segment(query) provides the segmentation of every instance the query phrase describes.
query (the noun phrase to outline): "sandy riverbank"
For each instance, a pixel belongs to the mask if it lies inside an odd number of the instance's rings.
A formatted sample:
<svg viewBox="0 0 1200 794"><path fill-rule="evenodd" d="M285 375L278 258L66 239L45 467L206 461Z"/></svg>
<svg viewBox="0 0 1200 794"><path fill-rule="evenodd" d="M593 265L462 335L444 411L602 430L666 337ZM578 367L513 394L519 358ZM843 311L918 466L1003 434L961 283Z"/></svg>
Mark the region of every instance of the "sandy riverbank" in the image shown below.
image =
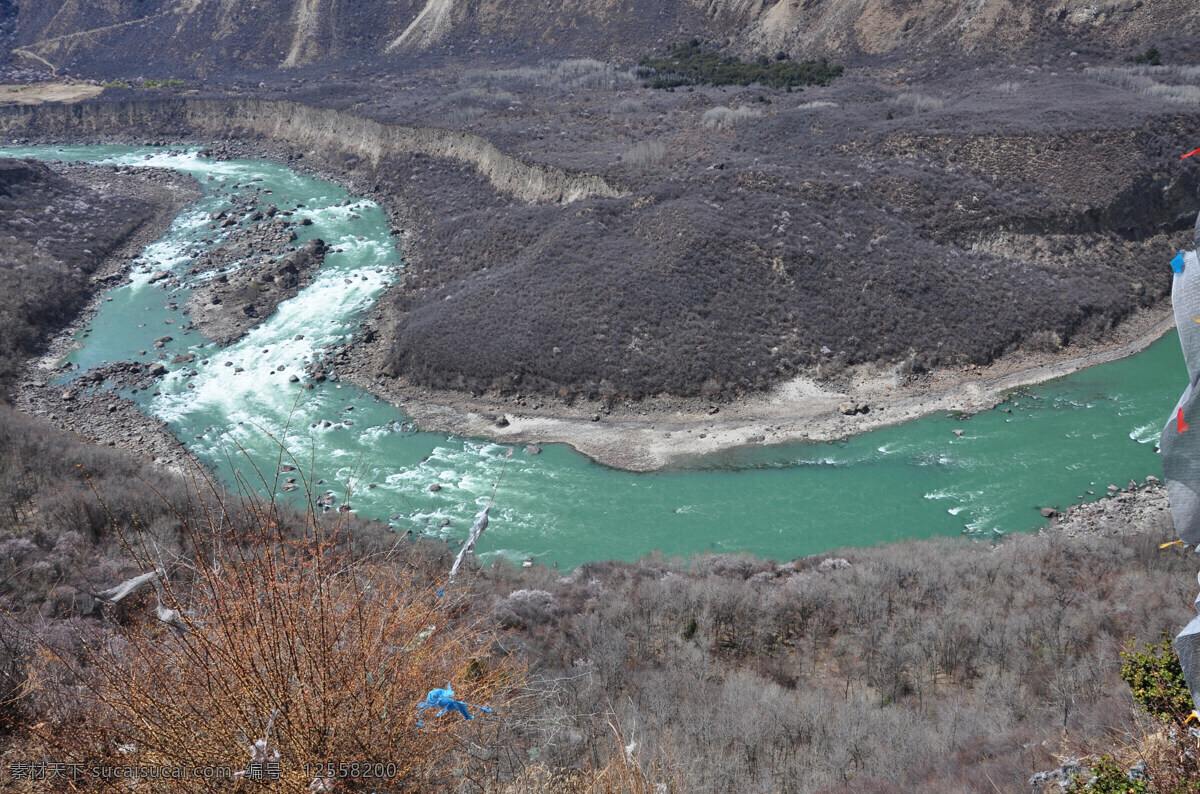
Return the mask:
<svg viewBox="0 0 1200 794"><path fill-rule="evenodd" d="M827 383L800 376L769 391L735 402L712 403L702 398L656 398L636 403L564 402L542 396L474 397L460 392L423 389L379 374L385 349L379 345L352 345L351 365L341 370L342 376L394 402L425 430L488 438L503 444L564 443L604 465L640 472L680 465L691 458L744 445L833 440L940 412L977 412L993 408L1007 392L1140 352L1175 326L1167 304L1135 314L1103 338L1085 347L1071 345L1055 353L1014 353L987 367L940 368L918 379L904 378L895 370L863 367ZM843 414L850 404L869 408L865 413Z"/></svg>

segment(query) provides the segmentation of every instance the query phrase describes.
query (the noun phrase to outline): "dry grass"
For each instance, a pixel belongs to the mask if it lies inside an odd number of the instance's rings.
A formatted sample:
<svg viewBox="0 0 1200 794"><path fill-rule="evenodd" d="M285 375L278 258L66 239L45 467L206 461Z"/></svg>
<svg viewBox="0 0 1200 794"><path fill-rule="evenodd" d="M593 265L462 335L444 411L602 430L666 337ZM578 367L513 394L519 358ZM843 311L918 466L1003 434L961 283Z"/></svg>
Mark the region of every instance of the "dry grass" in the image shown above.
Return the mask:
<svg viewBox="0 0 1200 794"><path fill-rule="evenodd" d="M892 102L898 107L907 108L917 113L941 110L944 106L944 100L916 92L908 92L899 94Z"/></svg>
<svg viewBox="0 0 1200 794"><path fill-rule="evenodd" d="M649 166L661 164L666 154L666 145L660 141L643 141L636 144L620 156L623 163L638 166Z"/></svg>
<svg viewBox="0 0 1200 794"><path fill-rule="evenodd" d="M1161 99L1174 104L1200 105L1200 67L1194 66L1183 67L1163 66L1136 66L1132 67L1095 67L1086 69L1086 73L1100 82L1137 93Z"/></svg>
<svg viewBox="0 0 1200 794"><path fill-rule="evenodd" d="M760 110L743 106L737 108L717 107L705 111L701 118L702 124L707 128L720 131L727 130L744 121L750 119L758 118L763 115Z"/></svg>
<svg viewBox="0 0 1200 794"><path fill-rule="evenodd" d="M104 89L99 86L67 84L56 82L43 82L19 85L0 85L0 106L11 105L34 105L50 102L74 103L99 95Z"/></svg>
<svg viewBox="0 0 1200 794"><path fill-rule="evenodd" d="M381 784L405 790L435 790L467 776L473 757L459 746L471 736L478 746L489 719L466 723L453 713L439 720L426 711L425 726L418 731L416 707L429 690L451 682L464 701L502 707L522 677L514 667L489 659L490 641L481 626L450 614L463 604L434 594L435 585L414 568L398 565L388 553L357 555L343 519L326 523L312 510L298 514L251 496L231 501L201 477L196 491L208 488L214 504L199 520L183 518L188 552L167 557L134 534L122 533L122 540L142 571L168 570L156 597L131 609L133 595L109 611L116 624L78 621L69 632L31 638L36 652L26 693L44 719L31 730L30 747L59 762L93 766L226 767L239 777L234 782L197 779L146 782L139 791L194 792L239 789L251 760L279 760L279 781L254 787L264 791L306 791L319 782L318 765L332 761L382 766L387 778L348 777L338 781L338 791L374 790ZM126 790L126 782L89 778L77 790Z"/></svg>

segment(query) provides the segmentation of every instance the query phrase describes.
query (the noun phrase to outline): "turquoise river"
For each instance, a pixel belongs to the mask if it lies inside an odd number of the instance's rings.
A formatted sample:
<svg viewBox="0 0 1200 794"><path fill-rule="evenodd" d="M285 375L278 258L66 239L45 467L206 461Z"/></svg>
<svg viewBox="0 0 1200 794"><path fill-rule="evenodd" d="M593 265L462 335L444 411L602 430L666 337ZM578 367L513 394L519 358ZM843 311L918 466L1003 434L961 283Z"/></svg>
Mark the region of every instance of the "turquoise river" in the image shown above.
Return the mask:
<svg viewBox="0 0 1200 794"><path fill-rule="evenodd" d="M458 542L489 497L505 463L506 448L483 440L407 430L399 410L344 382L327 382L307 391L287 379L323 347L348 339L357 320L398 274L401 262L382 209L333 185L264 161L210 161L190 152L114 146L0 148L0 155L179 169L198 178L204 196L177 217L169 231L133 264L131 282L113 289L70 359L84 369L105 361L148 360L137 353L171 330L167 356L196 351L196 363L171 366L154 394L130 393L147 413L164 421L197 456L229 478L248 471L247 456L273 477L280 441L308 474L361 515L388 521L397 529ZM605 468L561 445L550 445L537 457L516 449L503 474L480 554L536 559L566 568L604 558L634 559L655 550L674 556L700 551L747 552L780 560L855 545L970 532L987 538L1044 524L1038 508L1100 497L1109 485L1162 473L1153 444L1187 378L1174 332L1136 356L1015 393L1005 404L961 422L937 415L830 444L799 444L731 451L677 470L638 475ZM241 340L222 350L195 331L180 332L167 303L186 299L190 253L221 236L211 228L210 212L231 207L230 195L257 189L266 201L313 221L299 230L301 240L318 236L335 247L314 282ZM176 271L186 286L171 290L148 282L152 271Z"/></svg>

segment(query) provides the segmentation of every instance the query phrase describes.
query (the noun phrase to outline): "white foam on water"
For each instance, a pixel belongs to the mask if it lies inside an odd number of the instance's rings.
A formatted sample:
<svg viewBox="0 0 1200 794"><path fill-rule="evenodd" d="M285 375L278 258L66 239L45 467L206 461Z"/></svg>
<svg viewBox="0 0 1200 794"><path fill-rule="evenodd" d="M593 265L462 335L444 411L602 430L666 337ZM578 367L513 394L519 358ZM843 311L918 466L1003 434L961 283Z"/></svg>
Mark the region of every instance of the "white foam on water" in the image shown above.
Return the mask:
<svg viewBox="0 0 1200 794"><path fill-rule="evenodd" d="M913 461L913 464L920 467L935 466L948 466L959 462L953 458L943 453L934 453L925 455Z"/></svg>
<svg viewBox="0 0 1200 794"><path fill-rule="evenodd" d="M990 514L985 511L984 514L975 520L970 522L965 525L970 532L981 532L992 529L990 525Z"/></svg>
<svg viewBox="0 0 1200 794"><path fill-rule="evenodd" d="M320 348L343 341L352 329L355 312L371 303L390 282L397 255L389 237L385 240L353 241L352 253L330 254L310 285L288 300L282 302L268 319L248 332L242 340L215 354L207 367L193 366L199 373L190 379L194 388L161 395L150 408L166 421L180 421L191 412L208 412L226 416L252 407L267 428L281 429L298 405L295 421L307 424L332 418L319 399L297 399L298 385L289 382L290 376L300 374L305 362L312 361ZM348 214L327 209L318 209L305 213L314 219L313 235L324 237L336 237L336 230L325 228L328 217ZM172 251L156 250L149 253L165 261L170 256L187 261L180 247ZM247 169L228 168L225 172L241 181L247 181ZM376 205L364 201L355 205L361 212Z"/></svg>
<svg viewBox="0 0 1200 794"><path fill-rule="evenodd" d="M831 466L835 466L839 465L839 461L831 457L824 457L826 458L804 459L798 459L793 461L793 465Z"/></svg>
<svg viewBox="0 0 1200 794"><path fill-rule="evenodd" d="M1134 428L1129 434L1129 438L1140 444L1150 444L1157 443L1160 439L1164 424L1156 423L1150 423Z"/></svg>

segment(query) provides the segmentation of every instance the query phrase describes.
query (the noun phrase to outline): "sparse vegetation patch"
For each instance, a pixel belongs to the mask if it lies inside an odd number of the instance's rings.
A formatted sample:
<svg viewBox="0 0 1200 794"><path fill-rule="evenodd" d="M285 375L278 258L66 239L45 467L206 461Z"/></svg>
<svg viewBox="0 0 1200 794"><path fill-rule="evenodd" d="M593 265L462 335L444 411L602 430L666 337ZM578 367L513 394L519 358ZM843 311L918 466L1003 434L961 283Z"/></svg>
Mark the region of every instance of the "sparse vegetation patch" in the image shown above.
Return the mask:
<svg viewBox="0 0 1200 794"><path fill-rule="evenodd" d="M497 86L509 89L540 90L557 90L612 89L622 85L634 85L637 79L630 70L619 69L612 64L592 59L583 58L558 61L538 66L526 66L500 70L475 70L466 72L462 79L465 84L473 86Z"/></svg>
<svg viewBox="0 0 1200 794"><path fill-rule="evenodd" d="M631 165L642 166L658 165L664 158L666 153L666 145L660 141L643 141L636 144L621 156L622 161Z"/></svg>
<svg viewBox="0 0 1200 794"><path fill-rule="evenodd" d="M942 99L915 92L906 92L898 95L894 101L895 105L901 107L910 109L918 113L939 110L944 107L944 102Z"/></svg>
<svg viewBox="0 0 1200 794"><path fill-rule="evenodd" d="M743 106L737 108L719 107L708 109L702 116L702 122L705 127L717 130L726 130L731 128L736 124L741 121L762 116L762 112L756 109Z"/></svg>

